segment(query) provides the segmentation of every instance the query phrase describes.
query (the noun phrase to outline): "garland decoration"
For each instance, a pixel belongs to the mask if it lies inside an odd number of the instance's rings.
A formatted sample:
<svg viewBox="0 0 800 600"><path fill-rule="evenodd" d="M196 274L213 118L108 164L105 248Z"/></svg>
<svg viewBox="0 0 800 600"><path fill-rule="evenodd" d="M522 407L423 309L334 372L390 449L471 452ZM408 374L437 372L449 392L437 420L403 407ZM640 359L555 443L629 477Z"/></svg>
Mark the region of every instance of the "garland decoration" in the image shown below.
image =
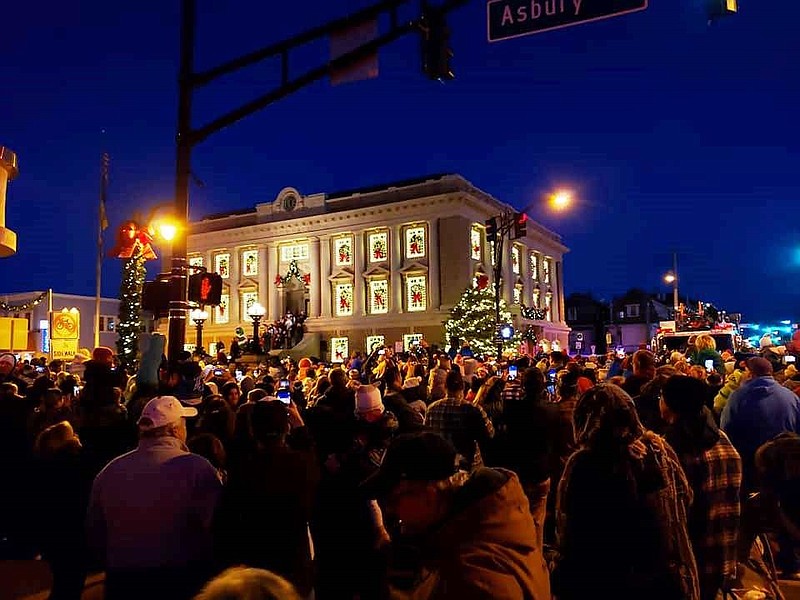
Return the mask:
<svg viewBox="0 0 800 600"><path fill-rule="evenodd" d="M286 284L293 279L296 279L301 282L307 287L310 285L310 273L303 274L299 268L296 260L291 260L286 276L276 275L274 281L275 285L279 287Z"/></svg>
<svg viewBox="0 0 800 600"><path fill-rule="evenodd" d="M0 300L0 311L14 313L27 311L41 303L47 296L47 292L45 291L35 298L21 304L11 304Z"/></svg>
<svg viewBox="0 0 800 600"><path fill-rule="evenodd" d="M521 315L524 319L533 320L545 320L547 312L546 309L541 309L533 307L528 307L522 303L521 308Z"/></svg>

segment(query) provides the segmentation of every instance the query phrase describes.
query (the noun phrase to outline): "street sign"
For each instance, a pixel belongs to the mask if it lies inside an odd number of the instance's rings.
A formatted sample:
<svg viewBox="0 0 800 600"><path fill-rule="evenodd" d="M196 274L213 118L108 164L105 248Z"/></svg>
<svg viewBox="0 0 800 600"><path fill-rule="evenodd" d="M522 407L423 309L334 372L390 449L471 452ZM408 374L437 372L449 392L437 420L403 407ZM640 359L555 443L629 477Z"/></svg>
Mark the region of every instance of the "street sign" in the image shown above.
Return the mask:
<svg viewBox="0 0 800 600"><path fill-rule="evenodd" d="M649 0L490 0L487 4L487 22L488 40L492 42L529 35L640 11L647 9Z"/></svg>

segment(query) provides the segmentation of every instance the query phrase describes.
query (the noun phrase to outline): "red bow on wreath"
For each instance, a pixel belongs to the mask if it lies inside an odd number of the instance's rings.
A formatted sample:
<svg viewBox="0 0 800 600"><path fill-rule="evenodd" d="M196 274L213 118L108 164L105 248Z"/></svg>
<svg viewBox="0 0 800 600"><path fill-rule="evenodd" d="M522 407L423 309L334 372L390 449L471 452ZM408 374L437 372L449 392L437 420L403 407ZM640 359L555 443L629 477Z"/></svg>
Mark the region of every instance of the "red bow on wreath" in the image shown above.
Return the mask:
<svg viewBox="0 0 800 600"><path fill-rule="evenodd" d="M302 279L305 286L309 286L310 284L311 278L310 274L307 273L302 276Z"/></svg>
<svg viewBox="0 0 800 600"><path fill-rule="evenodd" d="M412 293L412 302L416 304L421 304L422 300L422 293L418 291Z"/></svg>
<svg viewBox="0 0 800 600"><path fill-rule="evenodd" d="M115 247L110 251L109 255L116 258L127 259L137 256L141 256L145 260L152 260L158 258L152 247L153 235L147 228L140 228L136 222L131 220L122 224L118 230L117 235L117 241Z"/></svg>
<svg viewBox="0 0 800 600"><path fill-rule="evenodd" d="M281 276L280 275L276 275L274 282L276 286L280 286L283 284L283 280Z"/></svg>
<svg viewBox="0 0 800 600"><path fill-rule="evenodd" d="M481 274L477 279L477 288L480 290L486 289L489 283L489 278L486 274Z"/></svg>

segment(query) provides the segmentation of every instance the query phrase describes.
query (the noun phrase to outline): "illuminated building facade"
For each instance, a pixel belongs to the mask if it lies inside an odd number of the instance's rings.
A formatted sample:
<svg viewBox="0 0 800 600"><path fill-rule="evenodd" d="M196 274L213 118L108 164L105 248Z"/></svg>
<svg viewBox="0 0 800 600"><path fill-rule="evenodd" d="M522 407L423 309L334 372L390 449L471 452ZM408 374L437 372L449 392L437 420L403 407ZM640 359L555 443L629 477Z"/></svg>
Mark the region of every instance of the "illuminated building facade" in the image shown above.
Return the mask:
<svg viewBox="0 0 800 600"><path fill-rule="evenodd" d="M319 356L329 359L366 349L376 342L407 344L421 335L430 344L444 345L443 322L464 291L482 275L492 278L492 257L484 232L484 221L510 208L457 175L443 175L332 194L321 193L304 195L294 188L284 188L274 200L243 211L211 216L191 224L188 242L190 264L203 266L222 275L224 282L222 304L209 311L210 317L204 328L206 343L222 340L228 345L238 325L248 331L247 308L257 301L267 308L265 324L278 319L288 311L306 313L306 332L318 335L321 342ZM567 250L558 235L529 220L526 238L505 242L502 293L515 315L519 315L521 303L546 310L544 321L524 321L518 316L517 327L535 326L540 339L557 340L565 348L569 329L564 321L563 256Z"/></svg>

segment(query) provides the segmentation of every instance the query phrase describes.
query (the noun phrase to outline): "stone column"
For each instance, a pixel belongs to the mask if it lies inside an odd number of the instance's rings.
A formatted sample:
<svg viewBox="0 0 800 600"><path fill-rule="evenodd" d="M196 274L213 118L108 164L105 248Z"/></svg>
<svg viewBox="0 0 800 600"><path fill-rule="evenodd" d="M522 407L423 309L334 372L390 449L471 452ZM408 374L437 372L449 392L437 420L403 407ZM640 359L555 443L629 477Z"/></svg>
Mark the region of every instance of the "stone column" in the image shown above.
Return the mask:
<svg viewBox="0 0 800 600"><path fill-rule="evenodd" d="M363 275L367 261L366 257L368 253L365 244L365 237L363 232L357 232L354 237L354 289L353 293L354 297L353 316L361 316L365 315L365 283Z"/></svg>
<svg viewBox="0 0 800 600"><path fill-rule="evenodd" d="M268 292L270 284L269 273L269 252L267 247L263 246L258 248L258 274L257 278L258 282L258 300L261 305L265 307L269 307L269 292Z"/></svg>
<svg viewBox="0 0 800 600"><path fill-rule="evenodd" d="M529 258L531 249L526 246L521 246L520 257L521 262L520 275L523 282L523 287L521 293L521 301L529 307L531 303L531 283L530 262Z"/></svg>
<svg viewBox="0 0 800 600"><path fill-rule="evenodd" d="M239 284L241 279L240 274L240 252L238 248L235 248L230 251L230 275L229 279L230 289L230 304L229 309L230 323L235 326L247 319L247 315L242 315L240 311L240 301Z"/></svg>
<svg viewBox="0 0 800 600"><path fill-rule="evenodd" d="M429 310L439 310L441 303L441 291L439 267L440 266L439 257L439 242L438 219L434 219L429 223L428 230L427 248L428 268Z"/></svg>
<svg viewBox="0 0 800 600"><path fill-rule="evenodd" d="M565 299L563 291L563 260L555 262L554 263L556 274L556 287L554 290L556 301L553 306L557 307L557 315L554 311L554 321L564 322L566 317L565 308Z"/></svg>
<svg viewBox="0 0 800 600"><path fill-rule="evenodd" d="M321 241L320 272L319 295L321 303L321 316L327 318L331 318L331 284L329 278L331 274L331 242L329 236L322 236Z"/></svg>
<svg viewBox="0 0 800 600"><path fill-rule="evenodd" d="M390 281L392 302L391 313L403 313L404 283L400 270L403 264L402 241L402 229L398 225L389 229L390 243L391 248L389 259Z"/></svg>
<svg viewBox="0 0 800 600"><path fill-rule="evenodd" d="M278 247L275 243L270 243L267 248L268 260L268 281L270 282L269 293L269 303L268 310L269 320L272 322L278 319L281 307L279 306L280 302L278 286L274 284L274 280L279 273L279 260Z"/></svg>
<svg viewBox="0 0 800 600"><path fill-rule="evenodd" d="M310 240L310 268L311 272L310 285L310 314L306 316L315 318L320 316L321 290L321 284L322 278L321 274L320 253L320 239L313 236Z"/></svg>

